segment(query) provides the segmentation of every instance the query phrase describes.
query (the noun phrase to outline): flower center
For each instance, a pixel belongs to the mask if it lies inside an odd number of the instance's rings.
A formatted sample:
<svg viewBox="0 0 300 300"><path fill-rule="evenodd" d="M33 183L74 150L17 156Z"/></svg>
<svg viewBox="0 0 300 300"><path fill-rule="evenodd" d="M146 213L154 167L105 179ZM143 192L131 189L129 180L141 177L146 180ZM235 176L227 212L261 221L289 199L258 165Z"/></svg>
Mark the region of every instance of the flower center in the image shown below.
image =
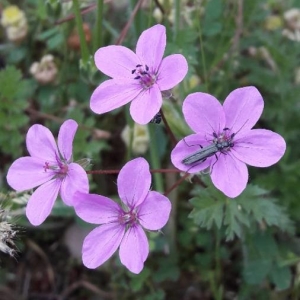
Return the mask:
<svg viewBox="0 0 300 300"><path fill-rule="evenodd" d="M52 166L49 162L45 162L44 167L43 167L45 172L47 172L47 170L51 170L54 171L55 175L55 177L59 178L63 178L67 175L68 171L68 164L64 159L60 159L56 153L56 164L52 164Z"/></svg>
<svg viewBox="0 0 300 300"><path fill-rule="evenodd" d="M119 218L119 222L122 224L129 226L127 227L132 227L134 225L138 222L137 212L135 210L131 210L128 212L124 212L124 211L120 214Z"/></svg>
<svg viewBox="0 0 300 300"><path fill-rule="evenodd" d="M217 135L214 131L213 135L214 137L213 142L221 153L225 152L226 151L230 151L230 149L234 146L233 139L235 135L235 133L231 133L231 130L228 128L224 128L222 132L218 134Z"/></svg>
<svg viewBox="0 0 300 300"><path fill-rule="evenodd" d="M156 82L157 76L153 71L150 71L149 67L146 65L144 66L140 64L138 64L135 69L134 69L130 72L135 75L134 79L139 81L139 82L143 89L148 89Z"/></svg>

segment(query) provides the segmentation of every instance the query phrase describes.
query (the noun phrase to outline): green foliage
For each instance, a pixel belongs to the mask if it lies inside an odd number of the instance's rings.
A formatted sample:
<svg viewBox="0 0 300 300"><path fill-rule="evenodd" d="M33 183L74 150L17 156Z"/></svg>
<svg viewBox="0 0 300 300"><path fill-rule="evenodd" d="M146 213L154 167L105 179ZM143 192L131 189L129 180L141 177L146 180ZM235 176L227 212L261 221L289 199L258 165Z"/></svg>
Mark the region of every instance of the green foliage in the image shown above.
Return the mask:
<svg viewBox="0 0 300 300"><path fill-rule="evenodd" d="M191 217L197 225L208 230L212 229L214 225L220 230L222 226L225 228L226 240L231 240L236 236L242 238L244 229L252 227L256 228L262 226L275 226L279 229L290 234L294 234L294 227L284 208L277 204L277 200L269 196L269 192L257 186L249 185L243 193L235 199L225 198L223 194L215 189L209 181L205 179L205 183L209 186L205 189L199 188L193 190L194 196L190 201L194 208L189 216Z"/></svg>
<svg viewBox="0 0 300 300"><path fill-rule="evenodd" d="M199 1L179 1L181 11L175 12L173 3L166 0L159 2L162 7L160 20L155 20L153 13L157 1L149 1L150 6L142 6L134 13L135 0L130 2L126 9L117 7L118 1L104 6L102 22L102 45L106 46L116 42L120 36L124 37L122 44L134 50L139 33L153 24L162 22L167 28L167 42L165 54L182 53L187 59L189 66L188 76L172 91L173 99L164 99L163 110L172 131L178 140L192 132L183 118L182 103L186 96L193 92L209 92L222 101L235 88L248 85L255 85L263 96L265 104L263 115L257 124L257 128L266 128L282 134L287 143L287 150L282 160L269 168L249 168L249 185L241 195L234 199L227 198L213 186L208 176L200 177L207 187L202 189L196 184L183 183L172 196L172 220L161 233L150 233L150 253L143 270L138 276L125 271L118 259L113 259L98 270L86 270L80 262L72 263L71 275L78 274L121 299L144 299L148 300L205 298L216 299L271 299L282 300L299 298L299 252L300 190L298 186L300 178L299 143L300 111L299 101L300 87L296 72L300 66L299 42L290 40L282 35L288 23L284 18L285 11L299 6L298 0L240 1L209 0ZM16 43L8 42L2 29L0 53L7 67L0 71L0 163L4 180L8 168L15 159L26 154L25 136L30 125L37 123L45 124L56 137L60 126L64 120L71 118L79 123L73 146L73 157L75 161L85 159L85 163L91 162L88 168L118 169L130 157L120 139L120 134L127 121L123 107L98 117L90 111L89 100L93 89L107 78L95 68L92 57L86 65L80 65L80 51L69 48L67 40L74 28L75 23L72 17L64 23L65 18L72 15L72 1L49 0L45 1L28 0L21 3L28 20L28 35L24 41ZM20 241L29 234L40 233L35 242L52 258L52 250L60 244L62 233L71 220L83 224L75 215L73 208L65 206L61 200L56 201L51 216L38 230L29 225L25 215L25 207L30 195L8 195L7 199L20 227L32 230L20 235ZM50 53L54 56L58 72L55 81L48 84L40 84L30 73L30 66L44 55ZM165 127L162 123L155 133L155 141L150 141L150 148L155 142L159 145L157 159L163 168L169 168L172 145ZM90 189L114 199L116 176L90 176ZM95 36L96 8L83 16ZM1 263L1 282L11 282L16 266L6 272ZM61 250L51 265L51 269L61 264L67 273L67 260L61 260ZM269 17L278 17L281 22L277 28L268 30ZM109 130L112 136L108 141L97 137L97 130ZM55 228L56 239L52 245L45 244L51 228ZM194 75L198 76L200 84L190 88L189 79ZM174 179L163 177L165 186L173 184ZM33 248L19 258L32 257ZM92 2L82 0L82 7L88 7ZM61 270L55 273L55 283L59 277ZM29 113L27 107L34 108L35 113ZM129 26L128 32L123 31L128 21ZM30 287L41 285L31 281ZM65 286L65 282L54 287ZM135 17L129 22L129 16ZM177 12L180 19L175 18Z"/></svg>
<svg viewBox="0 0 300 300"><path fill-rule="evenodd" d="M206 6L203 28L203 32L207 37L218 35L222 29L222 22L220 21L221 13L222 15L223 4L221 0L212 0L208 2Z"/></svg>
<svg viewBox="0 0 300 300"><path fill-rule="evenodd" d="M284 290L290 287L291 283L291 269L287 266L281 266L280 261L284 258L286 250L283 243L280 245L275 239L270 230L260 232L253 234L248 234L243 242L243 252L244 258L243 275L246 282L250 285L255 285L259 284L265 280L268 279L275 285L278 290Z"/></svg>
<svg viewBox="0 0 300 300"><path fill-rule="evenodd" d="M22 154L22 148L21 146L24 142L24 134L19 130L27 125L29 120L24 112L28 104L27 99L31 98L32 90L32 82L29 80L22 79L22 74L15 66L7 66L6 68L0 71L0 87L1 85L0 94L0 131L5 134L0 134L0 143L2 152L10 155L14 158L16 158Z"/></svg>

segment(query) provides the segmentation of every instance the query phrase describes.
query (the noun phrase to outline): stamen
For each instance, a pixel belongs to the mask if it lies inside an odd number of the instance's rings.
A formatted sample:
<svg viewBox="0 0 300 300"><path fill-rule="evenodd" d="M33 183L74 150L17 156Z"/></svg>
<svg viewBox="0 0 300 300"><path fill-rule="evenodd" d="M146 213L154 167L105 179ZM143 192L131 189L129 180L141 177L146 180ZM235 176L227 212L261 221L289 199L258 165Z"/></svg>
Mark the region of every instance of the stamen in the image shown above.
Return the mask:
<svg viewBox="0 0 300 300"><path fill-rule="evenodd" d="M44 169L45 172L47 172L47 169L50 169L50 167L48 162L45 162Z"/></svg>
<svg viewBox="0 0 300 300"><path fill-rule="evenodd" d="M149 66L145 65L138 64L137 63L136 68L137 69L131 70L131 74L133 74L135 75L134 79L137 80L139 80L141 87L146 90L152 87L155 82L156 82L157 76L156 74L151 71L150 70Z"/></svg>

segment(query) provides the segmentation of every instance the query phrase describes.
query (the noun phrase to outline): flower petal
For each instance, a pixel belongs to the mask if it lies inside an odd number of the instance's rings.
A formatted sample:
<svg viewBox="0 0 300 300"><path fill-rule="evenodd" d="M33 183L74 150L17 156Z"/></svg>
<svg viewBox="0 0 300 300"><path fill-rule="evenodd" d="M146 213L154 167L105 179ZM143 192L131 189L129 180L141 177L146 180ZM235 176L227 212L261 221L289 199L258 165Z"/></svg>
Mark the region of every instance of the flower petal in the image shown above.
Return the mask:
<svg viewBox="0 0 300 300"><path fill-rule="evenodd" d="M226 117L226 127L231 129L234 133L238 132L241 133L250 129L255 125L262 113L264 105L263 99L261 95L257 89L252 86L245 87L236 89L229 94L225 100L223 106Z"/></svg>
<svg viewBox="0 0 300 300"><path fill-rule="evenodd" d="M214 157L208 157L205 161L201 161L190 164L186 164L182 163L183 159L195 153L196 152L201 150L201 146L205 147L210 144L208 141L203 138L202 134L192 134L179 141L171 153L171 160L174 166L180 170L190 173L196 173L201 171L205 169L211 165L212 159L217 159Z"/></svg>
<svg viewBox="0 0 300 300"><path fill-rule="evenodd" d="M26 210L26 215L28 219L32 225L37 226L44 222L51 212L59 191L61 183L60 180L54 179L38 187L30 198L27 205Z"/></svg>
<svg viewBox="0 0 300 300"><path fill-rule="evenodd" d="M235 197L239 196L246 187L248 180L248 171L246 165L242 162L231 155L231 153L226 154L228 155L220 154L216 163L212 165L211 170L211 176L213 184L227 196L231 198L235 198Z"/></svg>
<svg viewBox="0 0 300 300"><path fill-rule="evenodd" d="M149 191L149 192L144 202L142 202L138 209L138 218L140 223L145 229L152 230L157 230L162 228L168 221L171 209L171 203L169 199L161 194L157 192L153 191Z"/></svg>
<svg viewBox="0 0 300 300"><path fill-rule="evenodd" d="M151 183L151 175L149 169L149 164L145 159L140 157L132 160L126 163L120 171L117 179L118 193L121 200L130 208L135 207L144 201L149 191Z"/></svg>
<svg viewBox="0 0 300 300"><path fill-rule="evenodd" d="M141 64L141 61L135 53L129 49L123 46L119 46L111 45L112 46L103 47L97 50L94 57L95 63L98 69L105 74L110 77L115 78L132 78L132 70L135 69L137 64Z"/></svg>
<svg viewBox="0 0 300 300"><path fill-rule="evenodd" d="M162 25L158 24L154 26L142 32L142 33L138 40L136 48L136 53L138 57L142 60L144 64L149 65L150 69L157 70L160 64L165 50L166 44L166 28Z"/></svg>
<svg viewBox="0 0 300 300"><path fill-rule="evenodd" d="M244 133L244 134L238 136L238 139L234 140L233 155L240 160L249 165L257 167L267 167L272 165L278 162L284 154L286 149L286 144L284 139L278 134L269 130L259 129L255 129Z"/></svg>
<svg viewBox="0 0 300 300"><path fill-rule="evenodd" d="M127 267L131 272L137 274L141 272L144 266L144 263L149 253L149 248L148 241L146 235L141 226L136 226L134 227L130 227L127 231L121 243L119 252L121 263Z"/></svg>
<svg viewBox="0 0 300 300"><path fill-rule="evenodd" d="M39 158L44 160L47 161L51 160L56 161L55 158L55 153L57 153L57 148L55 140L50 130L42 125L37 124L32 126L31 126L28 131L26 138L26 143L27 149L30 155L33 157Z"/></svg>
<svg viewBox="0 0 300 300"><path fill-rule="evenodd" d="M175 54L173 55L167 56L167 57L163 59L160 67L159 70L157 82L161 91L168 90L172 88L182 81L186 75L188 71L188 65L186 60L184 56L180 54Z"/></svg>
<svg viewBox="0 0 300 300"><path fill-rule="evenodd" d="M7 181L10 186L17 191L21 191L30 189L40 185L52 179L55 174L52 170L48 169L46 172L44 168L45 161L38 158L28 157L22 157L13 162L13 163L10 167L7 174Z"/></svg>
<svg viewBox="0 0 300 300"><path fill-rule="evenodd" d="M143 125L149 123L159 111L162 105L162 98L161 93L157 85L153 85L150 89L143 91L138 97L133 100L130 106L130 113L134 121L139 124Z"/></svg>
<svg viewBox="0 0 300 300"><path fill-rule="evenodd" d="M71 159L72 155L72 146L75 134L77 130L78 126L77 122L71 119L69 119L64 122L60 128L58 136L58 146L60 153L64 159L68 161Z"/></svg>
<svg viewBox="0 0 300 300"><path fill-rule="evenodd" d="M212 134L214 132L218 133L224 129L225 125L225 115L222 106L216 98L209 94L200 92L196 92L187 96L183 104L183 112L185 119L187 123L193 131L197 133L201 133L206 139L210 139L213 137Z"/></svg>
<svg viewBox="0 0 300 300"><path fill-rule="evenodd" d="M79 192L75 192L73 200L74 208L78 216L85 221L94 224L99 224L112 223L118 220L120 209L119 205L112 200L106 197L100 195L83 193Z"/></svg>
<svg viewBox="0 0 300 300"><path fill-rule="evenodd" d="M101 265L112 256L119 246L123 237L125 232L125 227L115 223L110 224L105 224L98 227L93 230L88 234L83 243L82 256L83 264L88 268L93 269L98 267Z"/></svg>
<svg viewBox="0 0 300 300"><path fill-rule="evenodd" d="M120 107L126 104L131 101L135 98L141 93L141 89L139 85L134 82L130 83L126 81L122 84L117 82L113 80L107 80L98 86L93 93L91 97L90 104L91 110L96 113L100 114L108 112Z"/></svg>
<svg viewBox="0 0 300 300"><path fill-rule="evenodd" d="M78 164L76 163L72 163L68 165L68 171L67 175L63 181L62 184L60 192L61 197L65 204L70 206L73 205L73 197L75 192L78 191L85 193L88 193L89 189L89 184L88 177L85 170Z"/></svg>

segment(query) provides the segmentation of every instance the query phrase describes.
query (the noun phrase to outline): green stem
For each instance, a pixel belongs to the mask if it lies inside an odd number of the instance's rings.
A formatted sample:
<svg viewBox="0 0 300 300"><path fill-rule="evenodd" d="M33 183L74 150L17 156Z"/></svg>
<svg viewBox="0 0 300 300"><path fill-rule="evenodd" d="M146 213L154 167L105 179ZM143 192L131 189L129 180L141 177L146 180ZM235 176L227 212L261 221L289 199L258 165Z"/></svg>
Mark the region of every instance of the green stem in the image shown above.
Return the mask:
<svg viewBox="0 0 300 300"><path fill-rule="evenodd" d="M157 138L155 133L155 129L154 126L148 126L150 134L151 147L150 148L150 154L151 164L152 168L156 169L160 169L161 167L158 152ZM156 173L154 174L153 174L155 186L157 191L163 192L164 187L163 186L163 178L161 173Z"/></svg>
<svg viewBox="0 0 300 300"><path fill-rule="evenodd" d="M175 0L174 3L175 14L174 27L173 38L173 42L176 42L178 37L178 34L180 26L180 0Z"/></svg>
<svg viewBox="0 0 300 300"><path fill-rule="evenodd" d="M96 14L97 14L96 18L96 22L95 27L96 25L94 39L93 50L94 52L102 46L102 35L103 27L102 29L103 11L103 0L97 0L97 7Z"/></svg>
<svg viewBox="0 0 300 300"><path fill-rule="evenodd" d="M216 292L215 299L223 299L223 288L221 284L221 276L222 278L221 269L221 257L220 248L221 240L220 231L215 225L215 269L214 276L215 280Z"/></svg>
<svg viewBox="0 0 300 300"><path fill-rule="evenodd" d="M203 68L204 79L206 88L206 92L209 92L208 78L207 73L206 63L204 51L202 36L201 19L200 9L199 11L198 9L199 14L198 18L199 22L197 22L198 28L199 39L200 41L201 57Z"/></svg>
<svg viewBox="0 0 300 300"><path fill-rule="evenodd" d="M84 64L88 62L89 58L89 52L87 44L85 37L85 34L83 29L83 25L82 18L80 13L79 0L73 0L73 4L75 19L78 32L80 40L81 51L82 61Z"/></svg>

